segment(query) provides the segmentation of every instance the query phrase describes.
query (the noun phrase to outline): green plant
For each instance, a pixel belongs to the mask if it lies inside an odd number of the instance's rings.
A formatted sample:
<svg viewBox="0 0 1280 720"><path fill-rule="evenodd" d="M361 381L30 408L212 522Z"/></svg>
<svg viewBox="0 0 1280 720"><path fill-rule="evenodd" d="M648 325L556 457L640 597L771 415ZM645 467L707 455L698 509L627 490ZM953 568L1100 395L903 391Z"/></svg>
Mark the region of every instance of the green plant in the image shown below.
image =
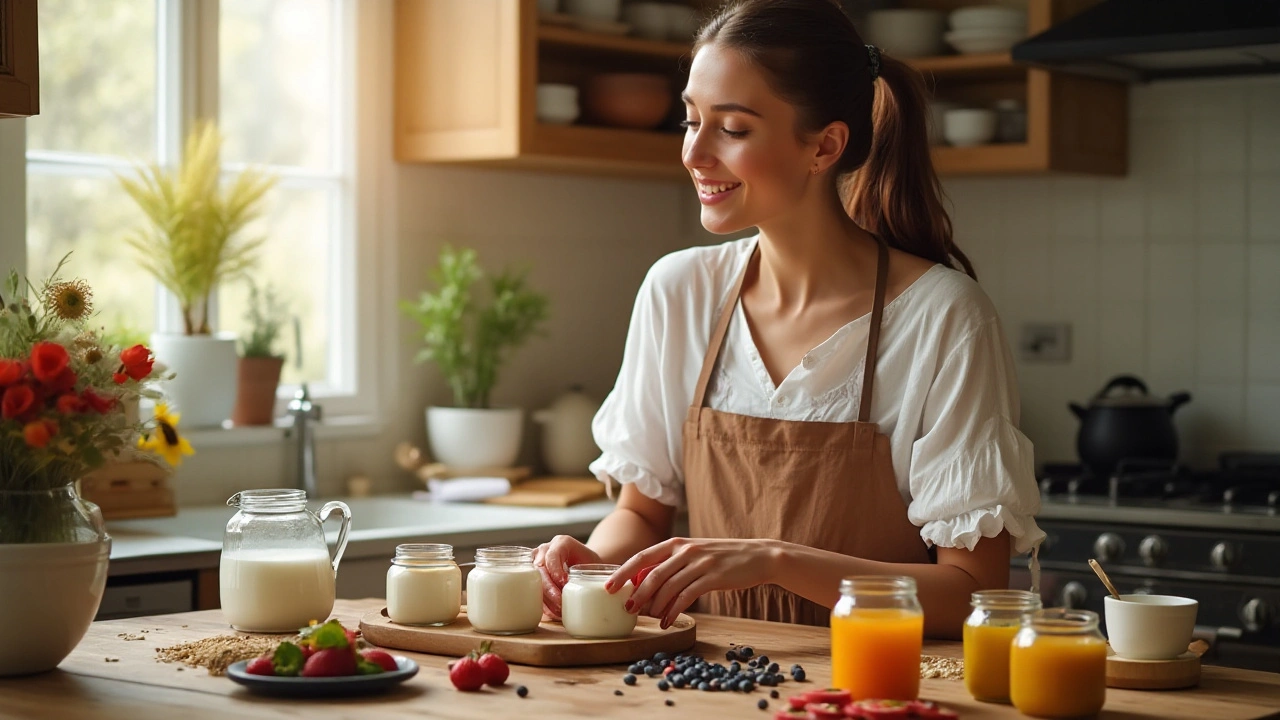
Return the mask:
<svg viewBox="0 0 1280 720"><path fill-rule="evenodd" d="M257 251L265 238L243 238L240 231L259 214L264 195L274 184L274 180L253 169L242 172L224 189L220 187L221 171L219 156L222 139L214 123L205 121L194 127L187 139L182 162L175 172L154 164L138 166L136 179L118 177L120 184L147 216L149 225L132 233L126 240L139 253L141 266L177 297L182 311L186 334L209 334L208 299L218 283L238 277L256 261Z"/></svg>
<svg viewBox="0 0 1280 720"><path fill-rule="evenodd" d="M240 338L240 357L283 357L273 350L279 338L282 328L288 317L288 305L280 300L273 286L269 284L261 288L250 278L249 283L249 301L244 317L248 329Z"/></svg>
<svg viewBox="0 0 1280 720"><path fill-rule="evenodd" d="M438 287L435 291L424 291L416 302L403 301L400 308L421 325L423 348L417 357L418 362L433 361L440 369L453 392L458 407L487 408L500 369L510 352L523 344L540 329L548 315L549 300L527 286L525 273L506 270L488 280L486 294L475 286L486 278L472 249L456 250L446 246L441 252L439 265L429 275Z"/></svg>

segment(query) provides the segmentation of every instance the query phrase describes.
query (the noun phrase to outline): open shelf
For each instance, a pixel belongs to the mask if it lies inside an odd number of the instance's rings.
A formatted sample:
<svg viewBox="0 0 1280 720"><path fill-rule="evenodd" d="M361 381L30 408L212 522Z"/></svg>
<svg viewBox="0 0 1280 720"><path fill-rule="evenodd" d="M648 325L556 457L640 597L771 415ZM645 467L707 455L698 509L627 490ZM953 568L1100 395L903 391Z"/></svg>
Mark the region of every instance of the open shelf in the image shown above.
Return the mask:
<svg viewBox="0 0 1280 720"><path fill-rule="evenodd" d="M968 80L1016 79L1025 77L1028 68L1014 63L1009 52L962 55L954 55L907 59L906 63L922 73L938 77Z"/></svg>
<svg viewBox="0 0 1280 720"><path fill-rule="evenodd" d="M958 147L942 145L934 146L931 150L935 168L939 175L947 176L956 175L979 175L1025 173L1035 171L1043 165L1043 161L1038 155L1034 147L1026 143L993 143L971 147Z"/></svg>
<svg viewBox="0 0 1280 720"><path fill-rule="evenodd" d="M611 53L675 60L691 55L692 47L689 43L668 42L625 36L617 36L588 32L569 27L544 24L539 24L537 34L538 40L546 46L593 50Z"/></svg>

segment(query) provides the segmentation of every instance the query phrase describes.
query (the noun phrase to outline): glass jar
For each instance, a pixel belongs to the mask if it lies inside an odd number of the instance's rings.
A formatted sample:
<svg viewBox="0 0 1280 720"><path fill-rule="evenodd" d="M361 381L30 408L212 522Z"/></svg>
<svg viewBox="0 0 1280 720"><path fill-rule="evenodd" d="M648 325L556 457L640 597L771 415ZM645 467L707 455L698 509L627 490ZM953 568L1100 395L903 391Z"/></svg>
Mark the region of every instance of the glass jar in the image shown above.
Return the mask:
<svg viewBox="0 0 1280 720"><path fill-rule="evenodd" d="M400 624L423 626L440 626L452 623L459 614L461 602L461 572L454 559L452 546L447 544L402 544L397 546L395 556L388 571L386 595L388 615L392 621Z"/></svg>
<svg viewBox="0 0 1280 720"><path fill-rule="evenodd" d="M220 564L220 597L223 614L234 629L249 632L295 632L313 620L324 622L332 611L335 595L336 572L347 542L351 513L345 504L337 501L325 504L318 515L306 509L306 491L293 489L244 490L228 499L227 505L240 508L226 526ZM331 558L322 524L336 509L342 519L335 550Z"/></svg>
<svg viewBox="0 0 1280 720"><path fill-rule="evenodd" d="M917 598L915 580L909 577L885 576L857 576L843 579L840 587L841 597L832 613L831 622L832 684L837 688L849 690L854 700L873 699L915 700L919 692L921 651L923 642L923 612Z"/></svg>
<svg viewBox="0 0 1280 720"><path fill-rule="evenodd" d="M605 639L624 638L630 636L637 624L637 617L626 610L625 605L635 588L629 581L615 594L605 589L605 583L621 566L606 564L586 564L570 567L568 581L562 591L562 623L566 631L573 637L583 639Z"/></svg>
<svg viewBox="0 0 1280 720"><path fill-rule="evenodd" d="M1025 715L1042 718L1067 718L1093 716L1100 712L1105 702L1107 643L1098 630L1098 615L1090 611L1055 608L1035 612L1014 637L1010 654L1010 695L1013 706Z"/></svg>
<svg viewBox="0 0 1280 720"><path fill-rule="evenodd" d="M481 633L496 635L514 635L531 633L538 628L542 617L542 588L541 573L533 566L533 550L527 547L501 546L476 550L475 566L467 576L467 616L474 630Z"/></svg>
<svg viewBox="0 0 1280 720"><path fill-rule="evenodd" d="M1009 703L1009 659L1012 639L1032 613L1041 609L1041 599L1033 593L1019 590L986 590L971 594L972 612L967 619L963 628L964 675L966 690L978 701Z"/></svg>

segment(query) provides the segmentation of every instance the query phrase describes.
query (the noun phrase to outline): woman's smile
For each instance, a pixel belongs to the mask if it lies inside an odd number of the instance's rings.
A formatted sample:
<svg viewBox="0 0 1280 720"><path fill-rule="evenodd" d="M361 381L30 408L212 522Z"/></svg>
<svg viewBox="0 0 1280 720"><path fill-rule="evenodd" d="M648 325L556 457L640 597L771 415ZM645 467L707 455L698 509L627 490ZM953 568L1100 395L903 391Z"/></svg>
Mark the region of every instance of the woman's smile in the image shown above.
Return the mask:
<svg viewBox="0 0 1280 720"><path fill-rule="evenodd" d="M716 204L723 201L733 194L742 184L741 182L714 182L702 180L695 180L700 201L704 205Z"/></svg>

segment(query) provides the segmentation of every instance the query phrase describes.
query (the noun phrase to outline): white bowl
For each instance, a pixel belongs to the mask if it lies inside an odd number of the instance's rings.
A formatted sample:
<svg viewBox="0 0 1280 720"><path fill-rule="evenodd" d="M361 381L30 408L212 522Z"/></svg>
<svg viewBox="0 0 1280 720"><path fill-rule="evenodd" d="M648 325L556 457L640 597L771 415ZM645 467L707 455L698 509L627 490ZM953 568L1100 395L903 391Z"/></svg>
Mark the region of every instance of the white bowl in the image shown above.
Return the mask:
<svg viewBox="0 0 1280 720"><path fill-rule="evenodd" d="M576 86L565 84L544 83L538 85L536 89L536 115L539 121L551 124L570 124L580 116L580 109L578 97L579 92Z"/></svg>
<svg viewBox="0 0 1280 720"><path fill-rule="evenodd" d="M613 22L619 19L621 8L621 0L562 0L564 9L568 14L587 19Z"/></svg>
<svg viewBox="0 0 1280 720"><path fill-rule="evenodd" d="M644 38L656 40L666 40L670 32L670 17L665 4L656 2L636 2L625 5L622 9L622 20L632 25L637 35Z"/></svg>
<svg viewBox="0 0 1280 720"><path fill-rule="evenodd" d="M890 9L873 11L867 14L865 38L869 41L891 55L904 58L933 56L941 53L943 49L942 35L945 29L946 17L942 12L928 9Z"/></svg>
<svg viewBox="0 0 1280 720"><path fill-rule="evenodd" d="M1197 600L1174 596L1133 594L1120 596L1119 600L1108 595L1103 599L1107 634L1112 650L1120 657L1138 660L1158 660L1173 659L1186 652L1191 640L1198 608Z"/></svg>
<svg viewBox="0 0 1280 720"><path fill-rule="evenodd" d="M692 7L673 3L665 3L664 7L668 16L668 39L675 41L688 41L692 39L699 28L697 12Z"/></svg>
<svg viewBox="0 0 1280 720"><path fill-rule="evenodd" d="M945 33L946 42L962 54L969 54L999 52L1008 51L1012 46L1025 37L1025 33L1018 31L996 30L964 30Z"/></svg>
<svg viewBox="0 0 1280 720"><path fill-rule="evenodd" d="M994 110L961 108L948 110L944 113L944 123L943 134L948 143L957 147L969 147L989 143L994 139L997 121L997 114Z"/></svg>
<svg viewBox="0 0 1280 720"><path fill-rule="evenodd" d="M975 30L979 29L988 30L992 29L1014 31L1025 34L1027 23L1027 16L1024 10L999 6L974 6L959 9L952 12L949 16L950 27L954 30Z"/></svg>
<svg viewBox="0 0 1280 720"><path fill-rule="evenodd" d="M945 113L950 110L957 109L961 107L958 103L947 101L935 100L929 102L928 137L931 145L938 145L944 142Z"/></svg>

